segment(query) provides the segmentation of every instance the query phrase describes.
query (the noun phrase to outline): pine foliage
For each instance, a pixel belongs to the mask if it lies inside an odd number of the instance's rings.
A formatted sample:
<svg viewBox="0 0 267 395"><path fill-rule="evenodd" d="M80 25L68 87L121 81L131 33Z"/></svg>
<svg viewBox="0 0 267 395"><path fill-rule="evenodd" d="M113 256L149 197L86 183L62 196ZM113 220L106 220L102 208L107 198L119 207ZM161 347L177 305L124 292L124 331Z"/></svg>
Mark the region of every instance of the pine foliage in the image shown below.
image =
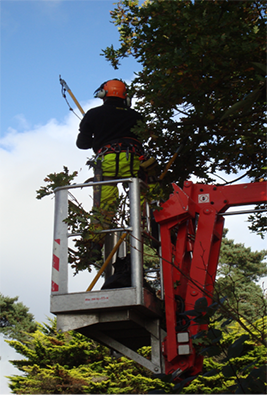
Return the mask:
<svg viewBox="0 0 267 395"><path fill-rule="evenodd" d="M266 345L260 335L266 336L267 332L267 317L255 321L249 328L251 335L242 327L236 322L229 325L222 331L222 327L217 321L210 327L208 332L201 338L196 341L202 343L202 348L201 353L207 356L204 360L203 374L199 376L186 387L184 387L181 393L190 394L235 393L252 394L257 394L266 393Z"/></svg>
<svg viewBox="0 0 267 395"><path fill-rule="evenodd" d="M25 345L18 341L8 341L11 347L26 358L20 360L12 361L12 364L20 370L22 374L9 377L11 393L32 394L40 393L45 394L105 394L145 393L156 389L169 392L174 385L162 382L159 378L154 378L150 372L135 362L122 356L118 359L112 357L108 348L100 345L82 335L77 332L57 333L56 328L56 319L49 325L40 325L37 331L31 335L31 339ZM139 351L144 356L150 351L145 348Z"/></svg>
<svg viewBox="0 0 267 395"><path fill-rule="evenodd" d="M266 316L267 308L266 296L263 290L257 282L261 278L267 275L267 264L266 260L267 250L257 251L253 252L250 248L245 247L244 244L236 243L224 236L222 240L219 262L217 273L217 279L215 284L214 299L219 300L222 296L225 298L224 307L224 314L233 315L236 319L241 318L248 322L253 322L262 317ZM227 228L224 233L227 234Z"/></svg>
<svg viewBox="0 0 267 395"><path fill-rule="evenodd" d="M18 297L11 298L7 296L0 294L0 332L9 338L18 339L23 342L27 339L28 336L27 333L33 333L36 329L36 324L33 315L29 313L29 309L22 303L18 301Z"/></svg>

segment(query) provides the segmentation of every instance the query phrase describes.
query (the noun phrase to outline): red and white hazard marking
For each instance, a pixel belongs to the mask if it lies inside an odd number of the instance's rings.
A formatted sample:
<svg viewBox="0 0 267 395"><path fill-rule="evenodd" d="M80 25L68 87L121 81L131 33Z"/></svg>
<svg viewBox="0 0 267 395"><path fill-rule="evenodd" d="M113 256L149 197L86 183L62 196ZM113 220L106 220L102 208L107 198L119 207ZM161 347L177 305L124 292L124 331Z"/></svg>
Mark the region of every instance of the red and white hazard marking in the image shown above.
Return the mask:
<svg viewBox="0 0 267 395"><path fill-rule="evenodd" d="M58 292L59 290L59 274L60 260L59 255L60 239L55 239L54 242L53 265L52 263L52 277L51 288L51 292Z"/></svg>

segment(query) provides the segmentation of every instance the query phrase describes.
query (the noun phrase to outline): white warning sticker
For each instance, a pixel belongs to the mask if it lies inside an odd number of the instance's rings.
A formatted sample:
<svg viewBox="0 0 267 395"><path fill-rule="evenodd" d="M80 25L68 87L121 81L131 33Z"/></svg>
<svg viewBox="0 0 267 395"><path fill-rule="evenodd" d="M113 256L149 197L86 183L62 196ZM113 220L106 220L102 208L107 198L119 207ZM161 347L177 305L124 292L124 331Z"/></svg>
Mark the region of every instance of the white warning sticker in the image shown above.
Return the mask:
<svg viewBox="0 0 267 395"><path fill-rule="evenodd" d="M209 203L210 201L210 195L208 194L199 194L198 197L198 203Z"/></svg>

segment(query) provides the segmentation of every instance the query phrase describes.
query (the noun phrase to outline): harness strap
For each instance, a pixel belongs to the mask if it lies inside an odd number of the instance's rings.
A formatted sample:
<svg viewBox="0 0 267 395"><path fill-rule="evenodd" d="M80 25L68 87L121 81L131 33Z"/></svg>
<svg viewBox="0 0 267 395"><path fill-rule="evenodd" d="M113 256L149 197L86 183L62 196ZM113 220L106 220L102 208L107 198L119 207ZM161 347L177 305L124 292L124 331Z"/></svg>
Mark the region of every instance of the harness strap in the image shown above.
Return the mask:
<svg viewBox="0 0 267 395"><path fill-rule="evenodd" d="M118 143L108 144L100 148L96 154L96 157L100 157L98 156L103 155L111 153L118 153L122 152L133 153L139 156L139 157L143 155L143 151L142 147L137 144L128 143L122 142L123 143Z"/></svg>
<svg viewBox="0 0 267 395"><path fill-rule="evenodd" d="M102 157L107 154L114 153L116 154L115 163L116 163L115 172L114 178L116 179L118 175L119 171L119 165L120 165L119 161L119 157L121 152L125 152L127 161L128 161L129 157L129 153L130 155L130 172L132 177L135 177L133 172L134 156L135 155L139 156L139 160L144 154L143 150L141 146L137 144L125 142L121 143L118 143L108 144L104 146L99 149L96 155L96 161L100 160L100 156L103 156Z"/></svg>
<svg viewBox="0 0 267 395"><path fill-rule="evenodd" d="M130 170L132 177L134 177L133 170L134 156L133 152L132 154L131 152L130 163Z"/></svg>
<svg viewBox="0 0 267 395"><path fill-rule="evenodd" d="M116 153L116 166L115 175L115 179L118 175L119 169L119 157L120 153Z"/></svg>
<svg viewBox="0 0 267 395"><path fill-rule="evenodd" d="M101 163L101 159L96 160L96 164L94 170L94 182L98 182L103 180L103 173ZM96 207L100 207L101 197L101 185L95 185L93 189L93 205Z"/></svg>

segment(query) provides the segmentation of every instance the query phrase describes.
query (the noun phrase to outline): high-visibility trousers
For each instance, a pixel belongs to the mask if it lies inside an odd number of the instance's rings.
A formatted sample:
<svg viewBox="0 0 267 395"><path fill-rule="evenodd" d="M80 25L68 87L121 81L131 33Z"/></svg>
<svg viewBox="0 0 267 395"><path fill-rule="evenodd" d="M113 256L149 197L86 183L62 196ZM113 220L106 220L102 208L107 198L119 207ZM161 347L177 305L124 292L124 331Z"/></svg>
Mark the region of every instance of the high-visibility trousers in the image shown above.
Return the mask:
<svg viewBox="0 0 267 395"><path fill-rule="evenodd" d="M139 157L137 155L130 153L122 152L120 153L110 153L103 156L101 162L102 176L102 180L110 179L110 180L133 177L131 176L137 177L140 167ZM117 184L107 184L97 188L97 192L98 196L94 196L94 201L99 203L97 205L101 219L96 218L91 222L96 230L108 229L116 212L116 204L119 194ZM102 244L106 235L97 233L93 239L94 242ZM118 161L117 159L117 155L119 155Z"/></svg>
<svg viewBox="0 0 267 395"><path fill-rule="evenodd" d="M131 153L127 155L125 151L118 154L114 153L105 155L102 164L102 176L104 181L107 176L109 179L122 178L137 177L140 168L140 164L139 157ZM100 207L107 205L113 204L119 198L118 189L116 184L112 184L108 185L104 185L102 186L100 202ZM116 173L116 155L119 155L117 174ZM133 155L133 160L131 160L131 155Z"/></svg>

